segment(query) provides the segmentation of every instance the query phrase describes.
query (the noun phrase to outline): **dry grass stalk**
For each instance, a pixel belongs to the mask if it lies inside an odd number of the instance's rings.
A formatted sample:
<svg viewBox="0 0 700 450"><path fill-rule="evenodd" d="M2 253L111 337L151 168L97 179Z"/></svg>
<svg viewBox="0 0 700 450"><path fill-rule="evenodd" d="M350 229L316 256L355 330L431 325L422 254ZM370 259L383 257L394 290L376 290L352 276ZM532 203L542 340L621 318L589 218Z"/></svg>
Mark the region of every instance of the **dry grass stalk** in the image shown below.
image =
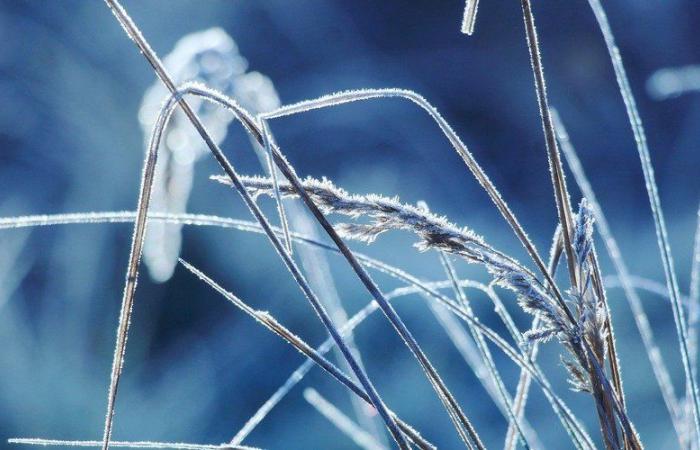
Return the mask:
<svg viewBox="0 0 700 450"><path fill-rule="evenodd" d="M625 437L633 429L622 407L615 390L609 389L605 373L596 369L605 365L609 350L607 308L604 297L593 286L595 267L592 263L592 214L584 199L574 227L572 247L577 280L581 280L572 292L570 302L577 312L577 321L572 325L554 299L546 291L541 283L516 261L493 248L470 230L458 227L444 219L428 212L424 209L403 204L397 200L374 195L362 196L349 194L326 180L306 179L303 184L304 189L325 213L336 213L355 218L366 216L373 220L369 223L347 223L336 226L343 237L371 242L381 233L394 229L410 230L421 238L417 246L420 250L435 249L458 255L470 262L483 264L501 285L517 293L522 307L529 312L541 314L545 324L525 334L532 341L545 341L556 336L575 359L566 364L571 374L572 385L578 390L591 393L596 401L600 415L601 427L610 447L616 448L617 425L616 414ZM270 180L254 177L244 177L243 182L254 197L261 195L274 196L274 189ZM279 189L282 196L294 196L295 192L288 184L280 184ZM221 182L228 182L224 177L214 177ZM595 355L596 361L590 360L590 355ZM634 443L637 437L628 437Z"/></svg>
<svg viewBox="0 0 700 450"><path fill-rule="evenodd" d="M149 150L144 166L144 172L138 210L138 216L132 241L131 255L127 271L127 281L123 297L109 391L103 441L103 450L108 450L111 435L117 389L121 375L131 313L145 231L146 218L158 147L159 137L154 133L153 145ZM201 122L177 89L160 61L124 8L115 0L105 0L127 34L134 42L173 96L162 110L155 130L163 130L176 105L180 106L187 117L194 126L216 159L233 182L237 181L236 172L219 147L209 135ZM284 249L262 213L247 195L244 189L240 189L240 193L253 214L266 231L272 243L284 261L330 334L336 339L339 347L358 378L368 392L374 406L385 421L390 432L401 448L408 449L409 445L393 421L375 389L342 340L331 320L296 266L288 252ZM239 118L260 144L264 145L262 133L247 114L239 114Z"/></svg>

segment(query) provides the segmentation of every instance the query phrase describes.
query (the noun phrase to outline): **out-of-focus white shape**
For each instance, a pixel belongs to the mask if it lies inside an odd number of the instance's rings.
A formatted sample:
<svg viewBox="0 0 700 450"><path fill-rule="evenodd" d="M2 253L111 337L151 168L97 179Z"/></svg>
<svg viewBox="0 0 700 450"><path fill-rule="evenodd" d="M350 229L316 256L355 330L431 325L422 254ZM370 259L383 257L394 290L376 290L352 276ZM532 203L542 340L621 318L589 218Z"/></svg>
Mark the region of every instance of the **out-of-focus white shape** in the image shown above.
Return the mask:
<svg viewBox="0 0 700 450"><path fill-rule="evenodd" d="M377 442L373 437L354 422L334 405L323 397L314 388L306 388L303 393L305 400L315 408L315 409L360 447L366 450L386 450L386 447Z"/></svg>
<svg viewBox="0 0 700 450"><path fill-rule="evenodd" d="M279 107L280 102L271 80L258 72L246 72L249 63L238 52L237 46L231 37L221 28L213 28L187 35L178 41L173 50L162 60L177 85L187 81L198 81L236 99L253 114L268 111ZM165 134L156 169L151 204L152 211L168 213L184 213L192 186L194 165L207 152L207 148L184 114L178 110L173 116L168 129ZM153 222L148 225L143 255L145 263L153 280L159 282L167 281L172 275L181 249L181 225L158 222ZM186 100L201 120L216 143L220 145L225 138L233 116L226 110L196 97L191 97ZM157 80L145 93L139 112L139 119L144 132L146 145L162 103L170 92Z"/></svg>
<svg viewBox="0 0 700 450"><path fill-rule="evenodd" d="M647 81L646 86L649 95L656 100L663 100L679 96L683 94L694 92L700 92L700 65L690 65L688 66L673 68L666 68L658 70L651 75Z"/></svg>

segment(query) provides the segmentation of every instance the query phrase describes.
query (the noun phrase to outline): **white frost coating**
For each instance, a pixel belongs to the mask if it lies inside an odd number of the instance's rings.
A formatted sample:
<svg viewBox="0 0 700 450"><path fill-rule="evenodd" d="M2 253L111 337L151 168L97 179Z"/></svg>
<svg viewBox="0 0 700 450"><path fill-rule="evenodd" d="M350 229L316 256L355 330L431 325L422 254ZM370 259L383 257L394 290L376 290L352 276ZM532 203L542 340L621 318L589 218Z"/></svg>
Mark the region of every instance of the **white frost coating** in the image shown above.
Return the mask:
<svg viewBox="0 0 700 450"><path fill-rule="evenodd" d="M682 432L681 421L681 411L668 370L654 336L653 330L643 307L624 258L588 178L579 159L563 123L556 110L552 110L551 114L560 147L577 184L585 198L589 201L596 220L596 227L600 233L608 254L618 275L623 291L632 311L634 320L641 337L654 374L661 391L664 401L677 434L680 438Z"/></svg>
<svg viewBox="0 0 700 450"><path fill-rule="evenodd" d="M461 26L461 32L468 35L472 35L474 32L475 23L478 7L479 0L466 0L462 23Z"/></svg>
<svg viewBox="0 0 700 450"><path fill-rule="evenodd" d="M696 92L700 92L700 65L690 65L682 67L672 67L660 69L653 73L647 81L646 88L649 95L656 100L664 100L686 94Z"/></svg>
<svg viewBox="0 0 700 450"><path fill-rule="evenodd" d="M220 449L239 450L259 450L255 447L241 446L232 446L229 444L200 444L165 442L142 441L110 441L110 447L121 448L138 448L161 449L196 450L216 450ZM85 447L102 447L102 441L77 440L60 440L37 438L14 438L7 441L11 444L17 444L41 446Z"/></svg>
<svg viewBox="0 0 700 450"><path fill-rule="evenodd" d="M680 301L679 288L675 273L674 262L671 252L665 220L661 206L648 146L644 129L621 57L605 12L599 0L588 0L603 35L611 60L621 95L626 108L629 120L636 143L640 159L655 225L658 245L663 265L667 286L669 292L685 375L686 386L691 394L693 408L692 421L694 425L696 438L700 440L700 400L698 396L697 382L690 364L688 345L688 335L686 318Z"/></svg>
<svg viewBox="0 0 700 450"><path fill-rule="evenodd" d="M527 361L518 358L517 352L495 333L489 332L472 316L461 313L461 308L436 290L453 286L451 281L424 283L404 271L359 253L354 253L362 263L405 283L407 287L398 288L386 295L387 301L396 297L422 292L446 306L459 317L474 325L521 367ZM0 229L76 224L122 223L134 222L137 213L133 211L109 211L105 212L71 213L65 214L24 216L0 218ZM163 221L185 225L231 228L243 231L264 234L262 228L258 222L223 217L197 214L178 214L148 213L148 221ZM592 441L570 409L555 394L545 375L539 369L535 362L531 360L532 367L539 372L535 377L548 400L561 420L567 422L576 429L575 431L586 444L584 448L594 448ZM312 360L308 360L294 372L283 386L256 413L239 433L247 435L266 415L304 376L313 365ZM378 309L377 303L373 301L347 321L339 330L342 336L351 331L370 314ZM335 247L309 238L298 233L291 232L292 239L300 243L336 253L340 251ZM460 286L476 289L490 295L491 288L480 283L469 280L460 280ZM329 337L317 350L322 354L328 352L334 345L333 339ZM273 227L273 231L279 236L283 236L283 230Z"/></svg>
<svg viewBox="0 0 700 450"><path fill-rule="evenodd" d="M272 83L268 78L257 72L246 72L249 63L239 54L235 41L222 29L217 27L189 34L178 41L173 50L162 60L176 85L188 81L198 81L231 97L237 98L244 107L254 113L271 110L279 106L279 99ZM171 126L165 133L157 165L151 202L154 211L177 213L185 212L193 181L194 164L207 153L208 149L183 112L178 110L171 119ZM181 228L178 224L156 223L148 227L143 257L152 278L158 282L165 282L172 276L181 248ZM200 98L194 97L187 101L206 127L214 141L219 146L226 137L228 126L234 118L230 113ZM169 92L159 79L145 92L139 112L139 118L145 137L149 136L161 107Z"/></svg>
<svg viewBox="0 0 700 450"><path fill-rule="evenodd" d="M400 98L412 102L428 113L447 138L454 149L466 165L479 184L485 191L535 263L545 279L547 284L553 291L558 299L563 303L563 298L558 287L548 272L541 257L522 226L501 196L500 192L489 178L449 123L442 117L438 110L423 97L414 91L396 88L384 88L382 89L366 89L343 91L327 95L317 98L283 106L271 112L258 115L263 119L270 119L297 114L316 109L331 107L353 102L389 98Z"/></svg>
<svg viewBox="0 0 700 450"><path fill-rule="evenodd" d="M366 450L385 450L386 448L375 440L370 434L365 431L348 417L334 405L323 397L314 388L306 388L303 393L305 400L310 404L322 415L360 447Z"/></svg>

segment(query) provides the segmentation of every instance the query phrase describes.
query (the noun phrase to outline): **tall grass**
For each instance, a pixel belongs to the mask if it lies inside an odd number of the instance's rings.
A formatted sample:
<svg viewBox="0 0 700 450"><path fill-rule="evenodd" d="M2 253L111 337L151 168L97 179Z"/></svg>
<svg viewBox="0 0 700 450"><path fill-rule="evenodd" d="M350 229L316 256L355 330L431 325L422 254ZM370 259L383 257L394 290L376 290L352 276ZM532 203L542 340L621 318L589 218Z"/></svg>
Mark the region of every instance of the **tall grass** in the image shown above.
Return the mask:
<svg viewBox="0 0 700 450"><path fill-rule="evenodd" d="M13 217L0 219L0 229L76 224L134 223L110 376L102 440L11 439L13 444L188 449L245 448L243 441L316 365L348 391L355 402L356 422L310 387L304 393L306 400L360 447L379 450L393 444L402 449L433 449L428 430L417 430L408 419L401 418L375 386L363 364L352 332L374 312L380 311L423 371L462 445L470 449L486 449L483 437L467 412L475 413L471 398L458 398L438 371L429 355L392 304L398 298L420 293L453 344L500 411L508 427L503 439L503 448L544 448L540 437L549 431L532 426L525 412L533 380L570 439L557 447L624 449L642 449L644 444L633 422L635 411L628 410L617 344L595 237L598 230L629 304L680 447L694 449L700 441L699 403L695 377L700 289L700 224L696 233L689 299L684 302L678 283L644 129L608 20L599 0L589 0L607 46L641 160L665 276L685 374L686 400L679 399L637 291L650 288L631 274L560 117L550 108L542 54L530 0L521 0L525 32L551 178L557 221L548 265L503 197L454 129L430 102L413 91L392 88L345 91L287 105L273 102L263 109L244 105L232 97L236 92L223 93L203 84L183 81L171 74L118 0L105 2L159 79L165 100L157 112L148 141L136 210ZM180 264L231 304L308 358L224 445L111 440L143 250L156 244L153 229L162 230L160 245L146 251L147 262L161 282L170 277L179 253L180 227L188 225L230 228L265 235L330 336L315 348L270 313L256 309L189 262L179 259ZM525 249L530 261L522 262L473 231L429 210L425 203L410 204L378 194L350 193L328 179L300 178L283 153L269 125L276 119L349 103L391 98L407 100L429 114ZM159 155L172 150L162 143L172 120L191 123L203 143L202 155L209 151L225 174L212 176L213 180L236 189L255 221L185 213L187 192L169 200ZM393 266L350 249L349 240L370 244L394 230L414 234L418 251L437 253L433 263L443 268L446 280L426 281ZM325 265L325 253L342 256L371 299L363 309L348 318ZM241 176L220 146L230 121L240 122L261 162L264 176ZM565 376L573 390L589 396L589 409L572 410L549 379ZM498 330L479 319L467 289L490 301L499 320ZM544 369L537 360L539 346L554 341L563 363L559 370ZM516 386L507 386L489 344L500 351L521 371ZM455 261L483 267L490 281L485 283L459 277ZM514 296L520 309L533 316L531 328L521 331L504 295ZM212 134L200 108L203 103L226 116L220 130ZM565 175L564 158L583 196L575 214ZM467 0L461 30L472 35L479 1ZM370 274L370 270L393 277L405 285L385 293ZM262 196L272 199L280 226L275 227L260 206ZM376 411L393 442L387 441L366 411ZM585 429L583 417L596 417L599 431L595 438ZM556 283L560 262L565 263L568 282ZM153 212L152 197L157 206L176 203L175 209ZM333 348L339 353L340 367L325 357ZM180 183L191 183L191 165ZM314 232L318 224L329 240ZM337 216L345 217L345 223L330 222Z"/></svg>

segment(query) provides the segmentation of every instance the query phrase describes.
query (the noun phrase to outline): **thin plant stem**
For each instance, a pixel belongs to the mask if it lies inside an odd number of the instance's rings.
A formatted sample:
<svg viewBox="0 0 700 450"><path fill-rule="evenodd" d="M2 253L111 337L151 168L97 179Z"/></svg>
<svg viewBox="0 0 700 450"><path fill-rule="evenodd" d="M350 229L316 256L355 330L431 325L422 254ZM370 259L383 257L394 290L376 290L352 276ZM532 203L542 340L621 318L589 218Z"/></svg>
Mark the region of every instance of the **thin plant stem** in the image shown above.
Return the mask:
<svg viewBox="0 0 700 450"><path fill-rule="evenodd" d="M348 317L335 286L324 253L311 248L302 248L299 256L302 266L306 271L310 284L318 290L324 303L337 327L346 321ZM278 175L279 170L273 162L270 143L276 144L275 138L266 119L258 117L265 141L265 149L260 146L251 138L254 149L258 152L259 159L273 179L275 191L275 199L287 247L291 255L293 247L289 231L287 216L279 188ZM357 396L349 395L357 417L361 425L368 430L375 438L385 446L389 444L385 435L377 419ZM289 209L289 216L296 228L314 237L318 234L309 217L303 210L303 206L293 203ZM354 337L351 333L345 336L347 346L355 357L361 369L365 370L361 355L355 343ZM336 346L338 362L345 371L353 372Z"/></svg>
<svg viewBox="0 0 700 450"><path fill-rule="evenodd" d="M229 444L201 444L170 442L144 441L111 441L110 446L119 448L158 449L192 450L262 450L256 447L242 446L239 445L233 446ZM31 445L44 447L49 446L74 447L94 447L98 448L102 446L102 441L78 440L63 440L36 438L13 438L8 440L9 444Z"/></svg>
<svg viewBox="0 0 700 450"><path fill-rule="evenodd" d="M401 449L408 449L409 445L390 416L378 393L343 341L323 307L311 289L291 257L272 230L267 220L259 208L240 184L235 170L214 140L210 136L197 116L178 91L161 62L126 11L117 0L105 0L107 4L127 34L132 39L158 76L173 95L162 109L158 117L167 120L174 110L175 105L179 105L207 145L217 161L237 187L246 205L260 223L275 248L292 274L327 330L337 341L338 346L370 397L373 405L384 420L389 430ZM127 278L127 288L123 299L120 319L109 393L103 440L103 450L108 450L111 436L115 402L118 384L120 378L135 288L148 204L148 196L141 195L138 209L141 219L137 221L132 242L132 257L130 261ZM158 144L149 149L149 155L153 154L152 161L146 161L142 185L150 190ZM239 114L238 118L255 137L260 144L264 144L262 134L254 122L246 114ZM148 179L149 170L152 175ZM127 291L132 283L133 287Z"/></svg>
<svg viewBox="0 0 700 450"><path fill-rule="evenodd" d="M573 145L563 122L556 110L552 110L552 116L558 140L567 163L579 188L589 203L595 218L595 223L618 277L628 303L648 357L656 380L659 387L667 410L682 448L687 447L683 438L683 428L680 405L675 394L670 374L657 343L647 315L645 311L628 268L606 216L601 206Z"/></svg>
<svg viewBox="0 0 700 450"><path fill-rule="evenodd" d="M572 287L578 285L575 266L575 259L571 242L573 223L571 216L571 209L569 197L564 178L563 170L550 114L545 80L538 37L530 2L529 0L521 0L526 33L526 38L535 82L535 86L542 125L545 136L545 141L559 221L561 225L564 244L564 251L567 257L569 273Z"/></svg>
<svg viewBox="0 0 700 450"><path fill-rule="evenodd" d="M277 173L277 169L273 164L271 150L271 143L273 138L270 132L269 127L266 121L260 119L259 124L262 134L267 161L268 171L273 182L276 204L280 221L284 233L285 243L288 251L291 256L293 253L293 247L289 232L289 227L279 188Z"/></svg>
<svg viewBox="0 0 700 450"><path fill-rule="evenodd" d="M480 450L483 446L477 432L458 404L417 342L393 308L382 296L381 292L373 280L362 266L306 191L301 181L274 143L270 144L274 160L278 167L288 180L290 184L332 240L370 294L376 299L382 311L411 352L418 361L449 415L462 441L468 446L473 446ZM245 128L255 135L260 136L256 122L233 100L219 93L187 83L182 89L180 95L188 94L197 95L227 108L233 113L245 124ZM230 180L234 187L246 198L251 199L246 190L244 196L245 186L232 169L231 172L238 178ZM253 201L249 209L258 208ZM276 239L274 235L270 235L270 239ZM217 145L211 141L212 146ZM283 256L282 251L278 250Z"/></svg>
<svg viewBox="0 0 700 450"><path fill-rule="evenodd" d="M75 224L124 223L135 222L136 212L131 211L101 212L24 216L0 218L0 229L22 228L27 227ZM453 286L450 280L434 283L424 283L403 271L360 253L356 253L357 258L365 265L395 278L409 285L386 294L387 299L413 293L424 293L444 306L451 312L469 323L461 314L459 306L438 292L436 288L447 288ZM183 225L231 228L243 231L266 234L259 223L245 220L199 214L175 214L150 212L147 220L159 220ZM565 425L566 430L575 430L573 437L580 436L586 444L582 445L575 442L577 448L593 448L592 442L573 414L554 393L542 373L538 380L548 400ZM262 409L269 411L286 393L294 384L298 383L310 368L311 360L307 360L290 377L280 389L285 392L274 396L275 400L269 403ZM334 253L339 253L338 248L292 231L291 238L300 244L313 246ZM352 328L378 307L376 303L370 303L364 310L356 314L341 331ZM491 288L480 283L461 280L460 285L478 289L487 294ZM242 441L241 434L246 436L266 413L262 411L244 433L238 432L237 444ZM322 354L330 350L334 342L332 338L328 338L317 351ZM273 228L277 236L283 236L283 231L277 228ZM506 356L513 355L505 349ZM495 344L503 350L503 345ZM567 422L574 428L568 428ZM478 329L481 324L474 324Z"/></svg>
<svg viewBox="0 0 700 450"><path fill-rule="evenodd" d="M527 401L529 397L529 391L532 379L530 375L527 371L521 370L515 396L515 413L518 418L523 417ZM554 277L563 249L563 245L560 226L558 226L553 236L552 243L552 247L548 264L548 272ZM515 448L516 442L516 431L513 425L509 424L504 447L504 450L511 450ZM536 361L540 343L535 340L527 351L527 355L532 361ZM540 313L534 317L531 326L532 329L537 329L540 325L542 319Z"/></svg>
<svg viewBox="0 0 700 450"><path fill-rule="evenodd" d="M490 351L482 335L475 327L468 325L470 331L484 362L490 373L493 380L496 385L502 403L507 414L506 419L514 423L521 441L525 448L530 448L521 419L517 418L513 410L513 402L497 369ZM473 314L468 298L459 284L455 268L447 255L443 252L439 252L439 256L441 263L448 278L452 283L454 293L462 307L468 314Z"/></svg>
<svg viewBox="0 0 700 450"><path fill-rule="evenodd" d="M373 437L354 422L334 405L320 394L314 388L306 388L303 393L305 400L338 429L360 447L366 450L386 450L386 448L377 442Z"/></svg>
<svg viewBox="0 0 700 450"><path fill-rule="evenodd" d="M697 368L698 358L698 330L700 319L700 206L697 213L697 222L694 240L689 291L688 316L688 345L691 367ZM692 393L687 387L685 404L686 408L686 416L691 418L692 412Z"/></svg>
<svg viewBox="0 0 700 450"><path fill-rule="evenodd" d="M461 32L468 35L472 35L474 33L475 23L476 18L478 9L479 0L466 0L465 5L461 27Z"/></svg>
<svg viewBox="0 0 700 450"><path fill-rule="evenodd" d="M652 163L643 124L632 92L623 62L603 6L599 0L588 0L602 33L611 61L618 85L626 110L640 159L655 226L657 240L672 307L674 321L678 337L686 384L689 388L692 400L692 415L696 437L700 441L700 401L694 369L691 364L688 348L688 336L687 325L683 308L680 301L680 294L664 216L660 201Z"/></svg>
<svg viewBox="0 0 700 450"><path fill-rule="evenodd" d="M370 397L363 388L356 384L353 380L305 342L299 337L285 327L270 314L265 311L258 311L249 306L239 298L226 290L201 271L180 258L181 263L187 269L234 305L266 328L279 336L293 346L301 353L315 362L349 389L371 405ZM412 428L400 420L393 412L389 411L389 413L403 432L415 443L423 448L431 448L432 445L423 440Z"/></svg>
<svg viewBox="0 0 700 450"><path fill-rule="evenodd" d="M413 91L393 88L384 89L366 89L340 92L284 106L270 112L261 114L261 117L269 119L293 115L316 109L338 106L345 103L394 97L405 99L417 105L429 114L439 127L480 185L485 191L520 241L552 290L560 305L565 305L561 292L554 281L549 275L542 259L521 225L502 197L500 193L454 130L435 108L421 96ZM573 318L566 309L569 318L573 323Z"/></svg>

